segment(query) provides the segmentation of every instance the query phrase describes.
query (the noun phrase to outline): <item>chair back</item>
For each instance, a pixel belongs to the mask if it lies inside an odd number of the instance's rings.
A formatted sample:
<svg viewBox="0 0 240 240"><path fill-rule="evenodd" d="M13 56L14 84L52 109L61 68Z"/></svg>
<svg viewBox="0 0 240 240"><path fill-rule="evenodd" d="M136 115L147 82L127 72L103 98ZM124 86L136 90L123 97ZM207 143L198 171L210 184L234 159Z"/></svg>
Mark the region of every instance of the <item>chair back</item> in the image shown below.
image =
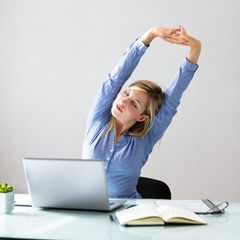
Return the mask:
<svg viewBox="0 0 240 240"><path fill-rule="evenodd" d="M166 183L162 181L154 179L143 177L139 177L138 183L136 187L138 192L142 197L143 198L163 199L171 199L171 193L170 189Z"/></svg>

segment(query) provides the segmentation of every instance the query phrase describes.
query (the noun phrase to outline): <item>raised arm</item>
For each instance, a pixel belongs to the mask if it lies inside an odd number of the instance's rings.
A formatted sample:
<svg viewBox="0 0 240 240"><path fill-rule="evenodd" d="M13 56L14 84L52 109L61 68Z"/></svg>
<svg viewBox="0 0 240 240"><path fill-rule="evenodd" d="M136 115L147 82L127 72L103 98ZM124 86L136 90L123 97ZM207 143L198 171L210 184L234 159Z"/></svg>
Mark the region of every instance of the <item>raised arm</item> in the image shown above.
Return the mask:
<svg viewBox="0 0 240 240"><path fill-rule="evenodd" d="M152 28L143 35L142 35L141 39L144 44L148 46L152 42L154 38L159 37L166 41L170 43L175 44L186 46L190 46L190 50L186 58L184 58L182 63L178 71L174 77L172 81L165 92L165 96L162 102L162 104L156 116L155 117L154 124L148 133L149 141L151 147L153 147L158 140L161 139L164 133L168 127L177 112L177 107L179 106L181 98L184 92L187 88L193 77L195 72L199 68L197 63L201 50L201 42L196 38L187 33L183 27L179 25L179 28L168 28L164 27L156 26Z"/></svg>
<svg viewBox="0 0 240 240"><path fill-rule="evenodd" d="M187 33L184 28L180 25L179 24L179 28L170 28L159 26L155 26L147 31L146 33L142 35L141 39L143 43L147 46L149 46L151 42L152 42L154 38L159 37L168 42L174 44L174 43L179 45L190 46L190 51L188 55L187 56L187 60L193 64L197 64L201 50L201 42L196 38Z"/></svg>
<svg viewBox="0 0 240 240"><path fill-rule="evenodd" d="M181 28L181 32L179 36L181 39L182 37L188 41L183 44L191 48L189 53L187 57L187 60L192 63L196 65L198 61L200 55L201 49L201 41L187 33L184 28L180 25L179 26L180 30Z"/></svg>

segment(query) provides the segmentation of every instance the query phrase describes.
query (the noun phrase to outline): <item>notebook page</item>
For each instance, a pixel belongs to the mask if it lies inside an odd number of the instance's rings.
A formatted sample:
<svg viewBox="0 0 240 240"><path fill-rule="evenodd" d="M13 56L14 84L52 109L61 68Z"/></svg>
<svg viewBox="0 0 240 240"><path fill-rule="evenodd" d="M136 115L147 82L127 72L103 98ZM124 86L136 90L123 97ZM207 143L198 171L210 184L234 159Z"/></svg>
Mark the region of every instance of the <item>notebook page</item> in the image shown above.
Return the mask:
<svg viewBox="0 0 240 240"><path fill-rule="evenodd" d="M31 198L29 194L15 194L14 198L15 202L15 206L30 206L32 205Z"/></svg>
<svg viewBox="0 0 240 240"><path fill-rule="evenodd" d="M171 206L183 209L196 213L205 213L211 209L201 200L156 200L155 202L159 207L162 206Z"/></svg>

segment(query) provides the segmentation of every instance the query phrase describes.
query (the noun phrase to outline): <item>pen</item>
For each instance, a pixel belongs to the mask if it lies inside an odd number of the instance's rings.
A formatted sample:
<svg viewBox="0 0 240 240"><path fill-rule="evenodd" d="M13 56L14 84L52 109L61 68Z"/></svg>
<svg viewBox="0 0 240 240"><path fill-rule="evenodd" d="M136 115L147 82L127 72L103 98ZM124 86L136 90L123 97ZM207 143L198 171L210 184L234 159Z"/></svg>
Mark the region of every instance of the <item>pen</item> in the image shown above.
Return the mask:
<svg viewBox="0 0 240 240"><path fill-rule="evenodd" d="M112 222L114 222L114 219L112 215L110 213L109 217Z"/></svg>
<svg viewBox="0 0 240 240"><path fill-rule="evenodd" d="M126 208L124 209L128 209L136 206L138 205L131 205Z"/></svg>

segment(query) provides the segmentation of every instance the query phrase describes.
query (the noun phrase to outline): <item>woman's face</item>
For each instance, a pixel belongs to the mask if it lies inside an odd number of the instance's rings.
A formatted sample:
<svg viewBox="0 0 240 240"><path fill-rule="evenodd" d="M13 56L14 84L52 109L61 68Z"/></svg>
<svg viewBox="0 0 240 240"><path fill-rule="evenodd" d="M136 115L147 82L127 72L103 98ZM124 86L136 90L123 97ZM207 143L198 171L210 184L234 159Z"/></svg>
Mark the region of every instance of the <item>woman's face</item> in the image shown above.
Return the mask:
<svg viewBox="0 0 240 240"><path fill-rule="evenodd" d="M118 95L118 96L114 102L112 108L112 114L113 116L124 124L130 127L134 125L137 121L142 122L140 121L144 121L150 117L147 115L142 115L142 114L145 110L148 103L148 94L142 90L141 89L132 87L133 88L129 88L125 91Z"/></svg>

